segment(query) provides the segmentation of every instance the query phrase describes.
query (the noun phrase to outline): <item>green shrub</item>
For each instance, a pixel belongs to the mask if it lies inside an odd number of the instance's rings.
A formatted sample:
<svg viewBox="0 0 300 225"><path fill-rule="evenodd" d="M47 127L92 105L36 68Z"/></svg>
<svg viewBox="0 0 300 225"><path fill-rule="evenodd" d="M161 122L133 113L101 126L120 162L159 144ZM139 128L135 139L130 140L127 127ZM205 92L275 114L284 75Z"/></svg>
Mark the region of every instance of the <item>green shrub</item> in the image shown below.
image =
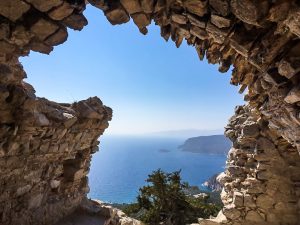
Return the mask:
<svg viewBox="0 0 300 225"><path fill-rule="evenodd" d="M181 182L180 171L176 171L171 173L166 173L159 169L149 175L147 180L148 185L140 188L136 203L131 204L124 207L123 211L127 214L142 221L147 224L152 225L164 224L167 225L181 225L196 222L198 217L207 218L211 215L216 215L222 206L208 203L209 196L205 198L196 198L186 195L185 190L191 187L185 182Z"/></svg>

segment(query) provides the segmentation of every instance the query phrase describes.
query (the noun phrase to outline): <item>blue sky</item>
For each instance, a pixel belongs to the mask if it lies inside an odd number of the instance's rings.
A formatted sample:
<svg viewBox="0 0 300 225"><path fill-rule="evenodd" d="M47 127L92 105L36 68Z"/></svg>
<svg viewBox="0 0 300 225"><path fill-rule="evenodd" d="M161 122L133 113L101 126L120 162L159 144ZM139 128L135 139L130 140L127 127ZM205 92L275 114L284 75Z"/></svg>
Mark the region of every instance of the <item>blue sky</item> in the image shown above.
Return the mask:
<svg viewBox="0 0 300 225"><path fill-rule="evenodd" d="M69 38L64 44L56 47L50 56L32 52L29 57L22 58L21 61L27 73L28 78L26 81L34 86L38 95L59 102L72 102L85 99L91 96L99 96L104 104L114 109L113 119L107 132L111 134L138 134L166 130L198 129L205 130L222 129L227 123L228 118L232 115L236 105L243 104L242 95L237 94L237 88L229 84L230 78L230 71L226 74L219 73L216 65L211 65L204 61L200 61L194 48L183 43L178 50L172 41L166 42L160 36L160 32L157 26L151 25L146 36L141 34L132 22L118 26L112 26L106 19L102 12L88 5L85 15L90 23L80 32L69 30Z"/></svg>

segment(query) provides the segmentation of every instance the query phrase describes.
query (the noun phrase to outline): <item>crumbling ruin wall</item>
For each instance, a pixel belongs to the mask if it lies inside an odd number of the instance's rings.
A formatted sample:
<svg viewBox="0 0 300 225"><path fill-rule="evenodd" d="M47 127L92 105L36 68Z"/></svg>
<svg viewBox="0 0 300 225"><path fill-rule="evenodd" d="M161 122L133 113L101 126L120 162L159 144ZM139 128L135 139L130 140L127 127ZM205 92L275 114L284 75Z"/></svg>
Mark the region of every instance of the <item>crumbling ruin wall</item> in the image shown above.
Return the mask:
<svg viewBox="0 0 300 225"><path fill-rule="evenodd" d="M276 131L269 127L269 121L248 106L236 108L235 115L230 119L229 124L225 129L225 134L232 140L233 145L228 155L226 172L217 178L223 183L224 187L221 197L225 205L223 209L223 213L229 221L246 225L247 224L298 224L300 220L299 195L300 165L300 156L297 149L280 136Z"/></svg>
<svg viewBox="0 0 300 225"><path fill-rule="evenodd" d="M220 216L225 224L253 224L253 222L264 224L295 224L299 221L300 189L299 181L300 120L300 3L296 0L89 0L90 4L102 10L111 24L122 24L132 19L142 33L147 34L147 26L153 21L161 28L161 35L165 40L172 39L178 48L184 39L197 50L200 60L205 56L209 63L220 64L219 71L226 72L233 66L231 83L241 86L240 93L247 89L245 97L248 105L237 109L236 116L232 118L226 132L233 142L233 147L228 156L228 167L222 180L225 185L222 195L225 205ZM18 61L18 57L27 55L30 50L48 54L53 50L53 46L63 43L67 38L67 27L78 30L82 29L88 23L82 13L88 1L80 0L0 0L0 98L1 102L0 117L0 161L1 165L0 208L0 223L5 224L49 224L69 213L78 206L88 191L86 176L91 155L95 150L98 143L97 139L108 125L107 121L111 119L111 110L103 105L99 99L95 98L72 104L57 104L44 99L37 98L32 87L23 81L26 75ZM210 221L201 221L201 224L221 223Z"/></svg>
<svg viewBox="0 0 300 225"><path fill-rule="evenodd" d="M17 79L18 72L22 71L20 66L16 61L16 65L1 64L1 80L0 141L0 224L6 225L51 224L74 211L89 191L87 175L90 166L91 154L98 150L98 138L108 126L108 122L111 118L112 111L103 105L97 97L71 104L58 104L35 96L31 86Z"/></svg>

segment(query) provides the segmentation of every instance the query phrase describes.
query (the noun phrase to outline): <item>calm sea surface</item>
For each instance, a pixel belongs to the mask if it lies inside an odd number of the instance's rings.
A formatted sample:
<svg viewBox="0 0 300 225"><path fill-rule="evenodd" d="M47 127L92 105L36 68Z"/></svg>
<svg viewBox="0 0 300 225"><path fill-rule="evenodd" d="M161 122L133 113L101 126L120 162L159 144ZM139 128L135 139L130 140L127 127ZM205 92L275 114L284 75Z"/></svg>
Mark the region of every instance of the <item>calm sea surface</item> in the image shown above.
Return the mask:
<svg viewBox="0 0 300 225"><path fill-rule="evenodd" d="M139 188L145 184L145 180L152 171L160 168L165 171L170 172L181 169L182 179L192 185L196 185L202 188L201 184L214 174L223 171L226 159L226 155L219 155L199 154L179 151L177 147L183 143L183 139L144 137L119 137L105 136L101 138L100 149L93 157L89 177L90 189L89 197L99 199L106 202L123 203L129 203L135 201Z"/></svg>

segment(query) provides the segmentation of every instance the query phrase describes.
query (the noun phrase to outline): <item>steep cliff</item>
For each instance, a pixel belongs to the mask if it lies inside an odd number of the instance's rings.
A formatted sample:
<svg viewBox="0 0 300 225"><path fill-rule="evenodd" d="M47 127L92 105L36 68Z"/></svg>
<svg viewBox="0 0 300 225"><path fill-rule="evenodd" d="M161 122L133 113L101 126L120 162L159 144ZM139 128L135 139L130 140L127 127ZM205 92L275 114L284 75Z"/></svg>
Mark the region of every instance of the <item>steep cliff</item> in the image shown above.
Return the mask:
<svg viewBox="0 0 300 225"><path fill-rule="evenodd" d="M222 190L223 186L222 185L217 179L217 178L219 174L215 174L202 184L207 187L212 191L214 192L217 191L217 192Z"/></svg>
<svg viewBox="0 0 300 225"><path fill-rule="evenodd" d="M132 19L142 33L147 34L147 27L153 19L161 29L161 35L167 41L170 37L179 47L184 39L197 50L200 59L206 58L210 63L219 64L219 72L225 72L233 65L231 84L241 85L240 93L247 89L246 106L238 107L226 130L226 135L233 141L233 146L229 153L225 175L222 180L224 187L222 195L225 206L216 221L200 221L201 224L297 224L300 219L299 155L300 149L300 82L299 78L300 66L300 2L295 0L119 0L88 0L92 5L102 10L111 24L122 24ZM0 5L0 145L0 223L6 225L51 224L78 208L88 192L87 175L92 152L97 150L98 138L106 128L111 117L111 110L103 105L97 97L71 104L59 104L35 96L34 89L22 80L27 76L17 58L26 55L32 50L48 54L53 50L53 46L63 43L67 38L67 27L78 30L82 29L88 23L82 13L88 1L80 0L1 0Z"/></svg>

